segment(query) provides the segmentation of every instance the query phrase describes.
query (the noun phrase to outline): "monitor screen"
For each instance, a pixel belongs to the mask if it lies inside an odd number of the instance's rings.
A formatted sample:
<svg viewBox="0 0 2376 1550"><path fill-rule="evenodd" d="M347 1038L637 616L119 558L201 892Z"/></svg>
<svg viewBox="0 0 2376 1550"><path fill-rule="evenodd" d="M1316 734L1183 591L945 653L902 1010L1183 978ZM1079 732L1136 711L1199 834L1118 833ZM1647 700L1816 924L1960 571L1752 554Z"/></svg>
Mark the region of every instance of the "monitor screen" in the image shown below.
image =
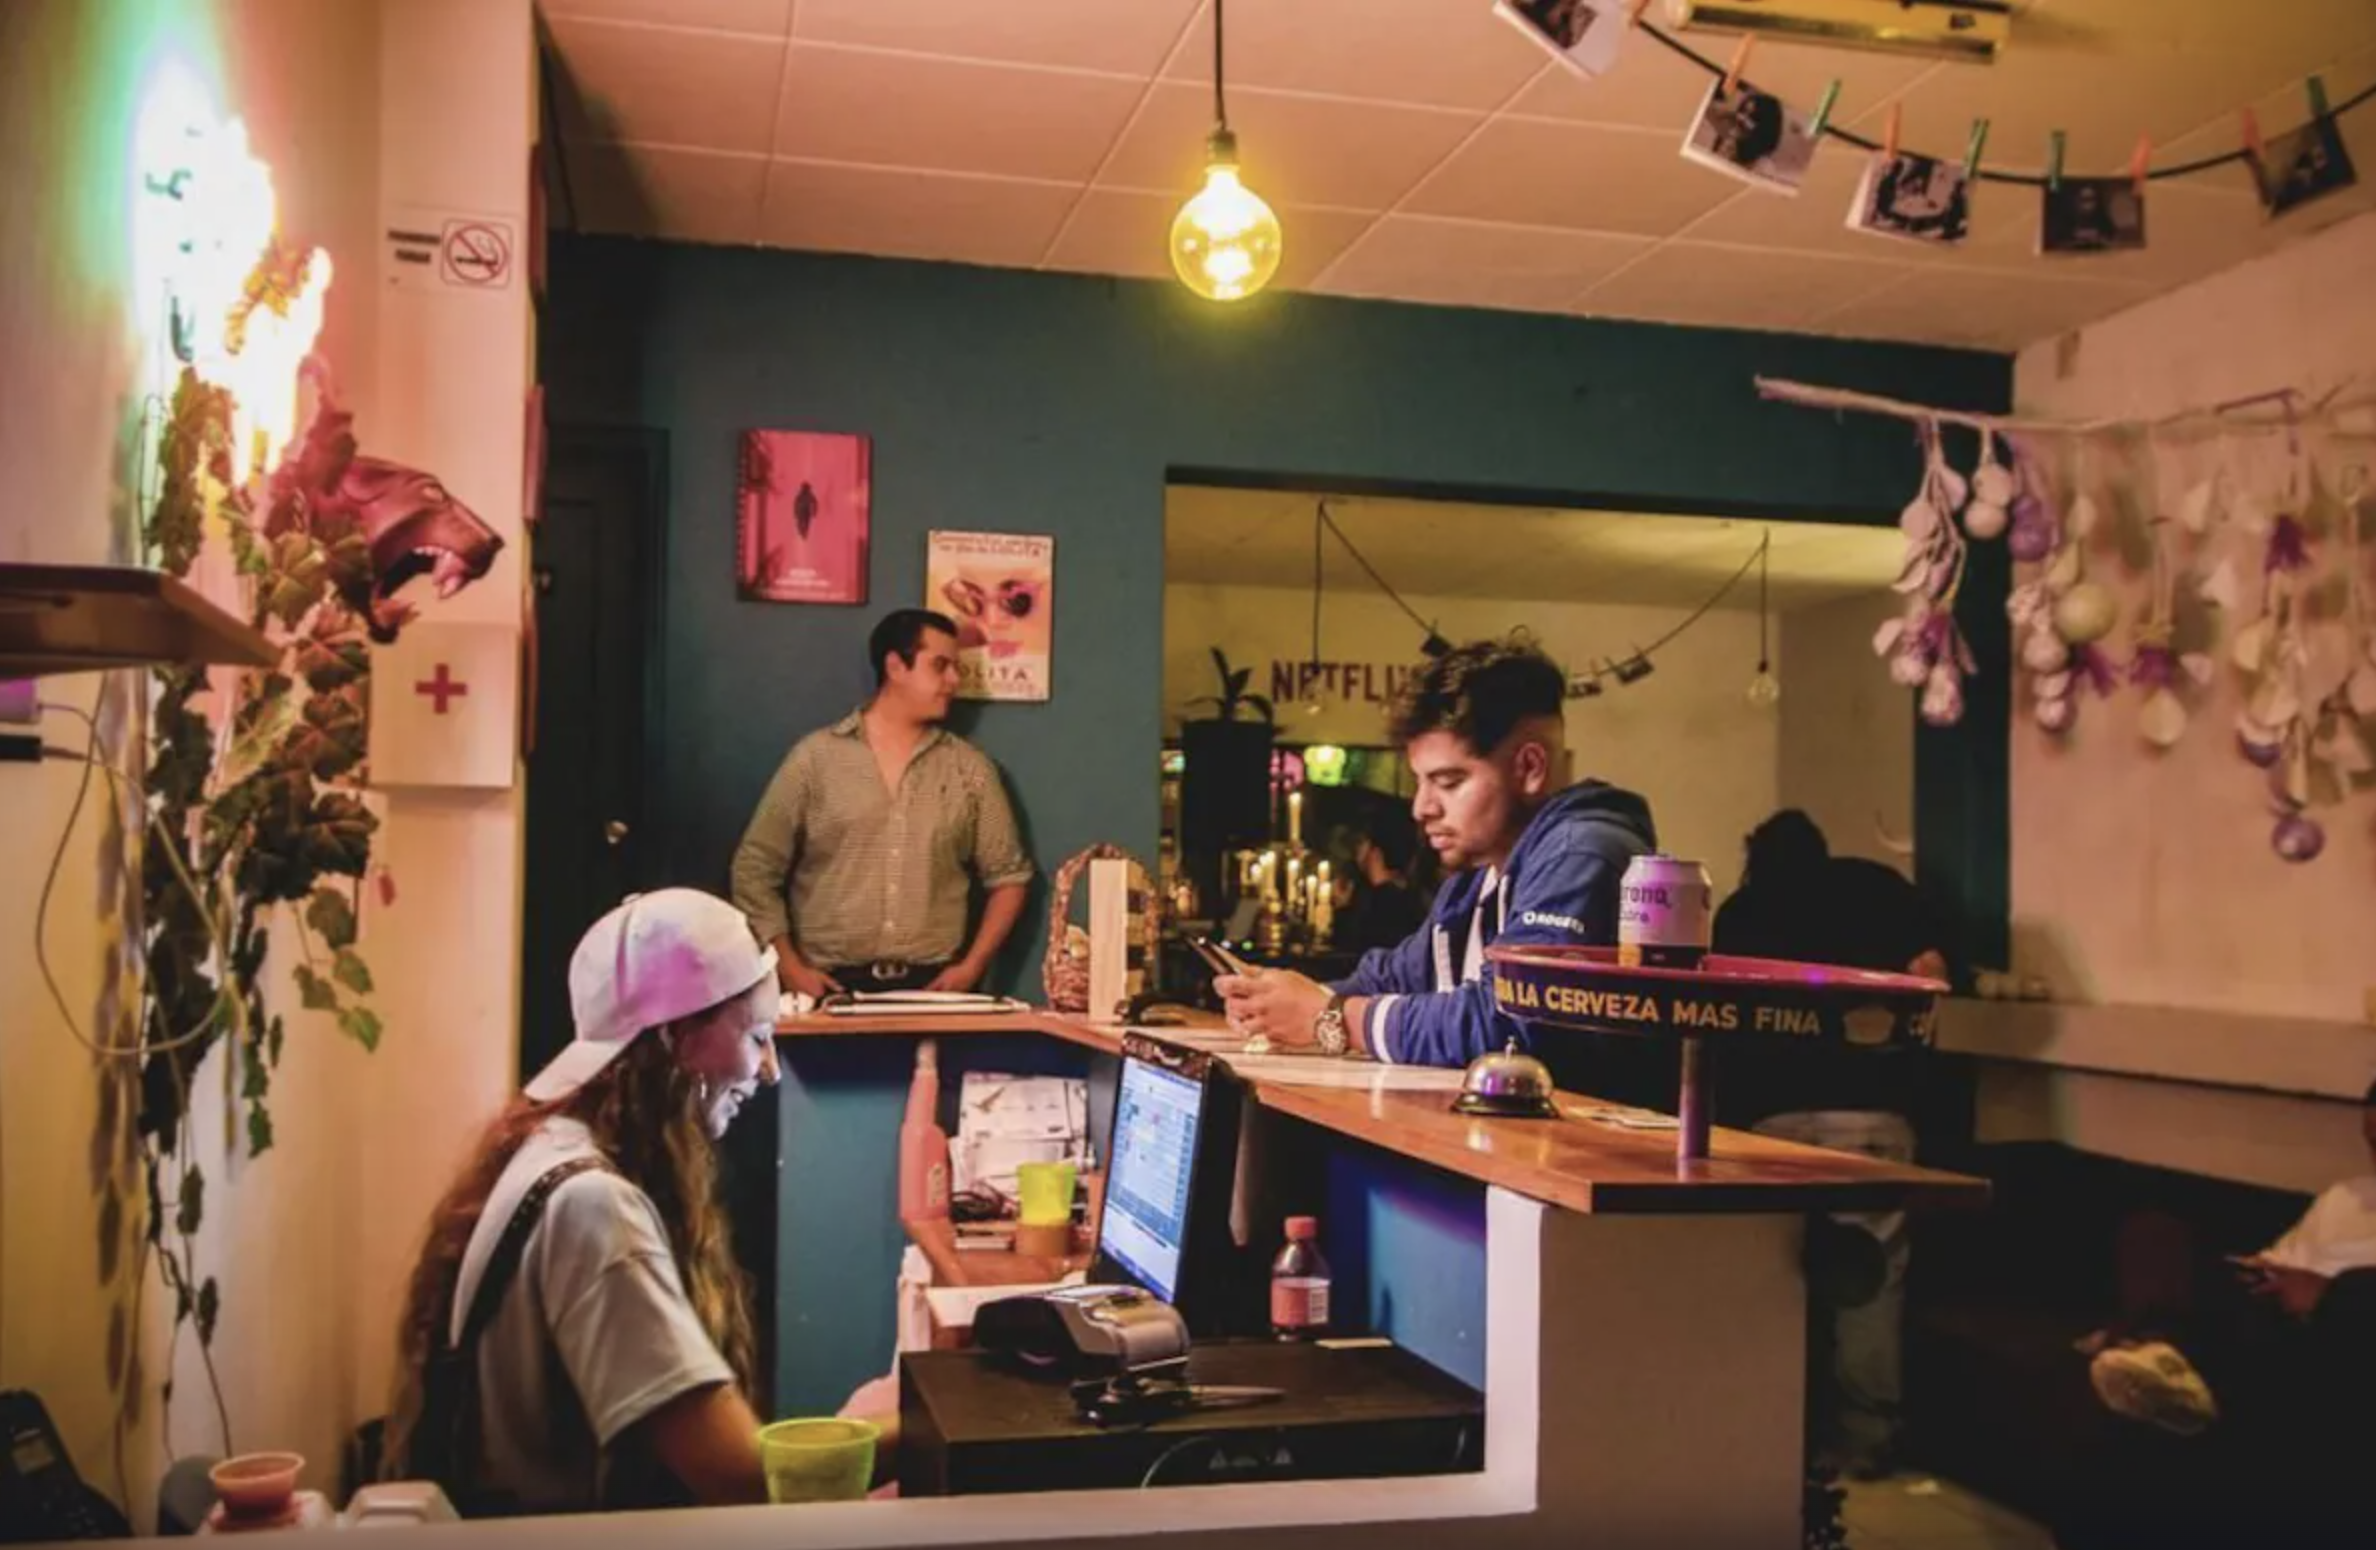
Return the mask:
<svg viewBox="0 0 2376 1550"><path fill-rule="evenodd" d="M1111 1146L1111 1165L1099 1236L1099 1248L1139 1284L1167 1302L1176 1301L1206 1089L1203 1083L1134 1056L1123 1060Z"/></svg>

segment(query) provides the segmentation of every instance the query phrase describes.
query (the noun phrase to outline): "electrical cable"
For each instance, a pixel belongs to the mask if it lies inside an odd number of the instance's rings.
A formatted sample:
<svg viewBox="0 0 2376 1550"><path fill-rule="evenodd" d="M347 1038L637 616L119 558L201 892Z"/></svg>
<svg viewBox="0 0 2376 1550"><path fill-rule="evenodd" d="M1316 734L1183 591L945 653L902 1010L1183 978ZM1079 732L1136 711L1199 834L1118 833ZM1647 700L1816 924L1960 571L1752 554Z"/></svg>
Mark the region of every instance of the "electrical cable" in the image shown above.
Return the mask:
<svg viewBox="0 0 2376 1550"><path fill-rule="evenodd" d="M1216 1442L1216 1435L1208 1432L1193 1434L1174 1443L1158 1455L1141 1478L1138 1488L1143 1490L1152 1487L1163 1466L1181 1452L1193 1446Z"/></svg>
<svg viewBox="0 0 2376 1550"><path fill-rule="evenodd" d="M1216 129L1219 134L1228 133L1223 76L1223 22L1224 0L1214 0L1213 10L1214 58L1214 92Z"/></svg>
<svg viewBox="0 0 2376 1550"><path fill-rule="evenodd" d="M2186 176L2232 163L2251 163L2255 159L2250 148L2241 148L2168 167L2146 171L2144 181L2159 181ZM1721 80L1730 71L1655 25L1644 21L1640 29L1663 46ZM2049 175L1995 171L1974 167L1970 176L1976 181L2041 188L2048 187L2054 180ZM1883 143L1826 122L1821 133L1866 151L1882 151ZM2372 84L2329 108L2326 118L2338 118L2376 98L2376 84Z"/></svg>
<svg viewBox="0 0 2376 1550"><path fill-rule="evenodd" d="M1384 595L1414 623L1430 636L1435 633L1432 625L1414 611L1385 580L1352 543L1328 512L1326 499L1317 504L1320 520Z"/></svg>
<svg viewBox="0 0 2376 1550"><path fill-rule="evenodd" d="M1637 647L1629 659L1648 659L1702 619L1719 604L1759 562L1770 539L1770 534L1718 588L1686 617L1647 646ZM1318 503L1319 519L1387 598L1413 622L1432 636L1435 630L1385 580L1352 543L1327 509L1326 499ZM1595 669L1574 677L1594 682L1612 674L1614 669Z"/></svg>
<svg viewBox="0 0 2376 1550"><path fill-rule="evenodd" d="M84 767L69 814L51 858L37 904L34 941L37 968L62 1021L75 1041L96 1058L141 1060L200 1042L214 1030L218 1012L228 1006L235 1030L244 1024L244 1010L228 986L219 987L215 1004L197 1027L155 1043L144 1043L137 1035L130 1045L101 1045L82 1031L57 980L46 950L46 921L58 876L88 792L93 771L106 774L120 803L125 781L138 781L100 756L97 718L70 703L42 701L40 710L61 712L82 719L89 731L84 752L43 744L43 756L77 763ZM225 933L175 845L168 841L162 845L172 871L203 919L217 953L227 962L230 953Z"/></svg>

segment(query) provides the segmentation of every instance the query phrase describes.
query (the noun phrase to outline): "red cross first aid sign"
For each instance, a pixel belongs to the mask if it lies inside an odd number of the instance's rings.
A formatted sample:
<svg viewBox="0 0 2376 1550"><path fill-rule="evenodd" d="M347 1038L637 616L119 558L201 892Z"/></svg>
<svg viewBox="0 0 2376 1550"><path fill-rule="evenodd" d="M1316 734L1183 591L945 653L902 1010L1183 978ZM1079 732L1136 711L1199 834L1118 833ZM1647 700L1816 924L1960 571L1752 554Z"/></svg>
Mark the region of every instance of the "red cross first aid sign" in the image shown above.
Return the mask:
<svg viewBox="0 0 2376 1550"><path fill-rule="evenodd" d="M414 622L406 626L396 643L372 649L370 775L374 787L443 787L506 789L514 783L518 728L519 634L508 624Z"/></svg>

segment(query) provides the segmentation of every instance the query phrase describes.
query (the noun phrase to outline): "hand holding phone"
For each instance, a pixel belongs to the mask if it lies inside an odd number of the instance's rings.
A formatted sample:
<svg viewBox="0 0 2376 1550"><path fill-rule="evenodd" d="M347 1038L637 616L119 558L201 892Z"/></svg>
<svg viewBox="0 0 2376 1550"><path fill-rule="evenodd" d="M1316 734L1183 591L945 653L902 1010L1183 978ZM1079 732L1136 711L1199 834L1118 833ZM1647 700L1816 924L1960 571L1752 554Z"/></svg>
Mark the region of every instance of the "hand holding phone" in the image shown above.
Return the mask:
<svg viewBox="0 0 2376 1550"><path fill-rule="evenodd" d="M1225 975L1252 977L1257 971L1237 958L1226 949L1209 938L1200 936L1191 939L1191 946L1216 976Z"/></svg>

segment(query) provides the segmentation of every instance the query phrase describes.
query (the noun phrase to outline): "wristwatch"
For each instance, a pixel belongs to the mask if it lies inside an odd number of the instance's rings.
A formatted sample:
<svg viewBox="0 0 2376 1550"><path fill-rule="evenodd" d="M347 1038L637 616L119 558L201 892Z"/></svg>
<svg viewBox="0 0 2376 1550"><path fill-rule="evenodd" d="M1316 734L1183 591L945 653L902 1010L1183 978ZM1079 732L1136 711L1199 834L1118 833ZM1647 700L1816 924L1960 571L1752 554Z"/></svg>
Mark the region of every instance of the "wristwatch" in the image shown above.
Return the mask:
<svg viewBox="0 0 2376 1550"><path fill-rule="evenodd" d="M1348 1031L1344 1010L1346 998L1342 993L1332 993L1325 1007L1315 1020L1314 1032L1318 1048L1324 1054L1330 1056L1344 1056L1348 1047Z"/></svg>

